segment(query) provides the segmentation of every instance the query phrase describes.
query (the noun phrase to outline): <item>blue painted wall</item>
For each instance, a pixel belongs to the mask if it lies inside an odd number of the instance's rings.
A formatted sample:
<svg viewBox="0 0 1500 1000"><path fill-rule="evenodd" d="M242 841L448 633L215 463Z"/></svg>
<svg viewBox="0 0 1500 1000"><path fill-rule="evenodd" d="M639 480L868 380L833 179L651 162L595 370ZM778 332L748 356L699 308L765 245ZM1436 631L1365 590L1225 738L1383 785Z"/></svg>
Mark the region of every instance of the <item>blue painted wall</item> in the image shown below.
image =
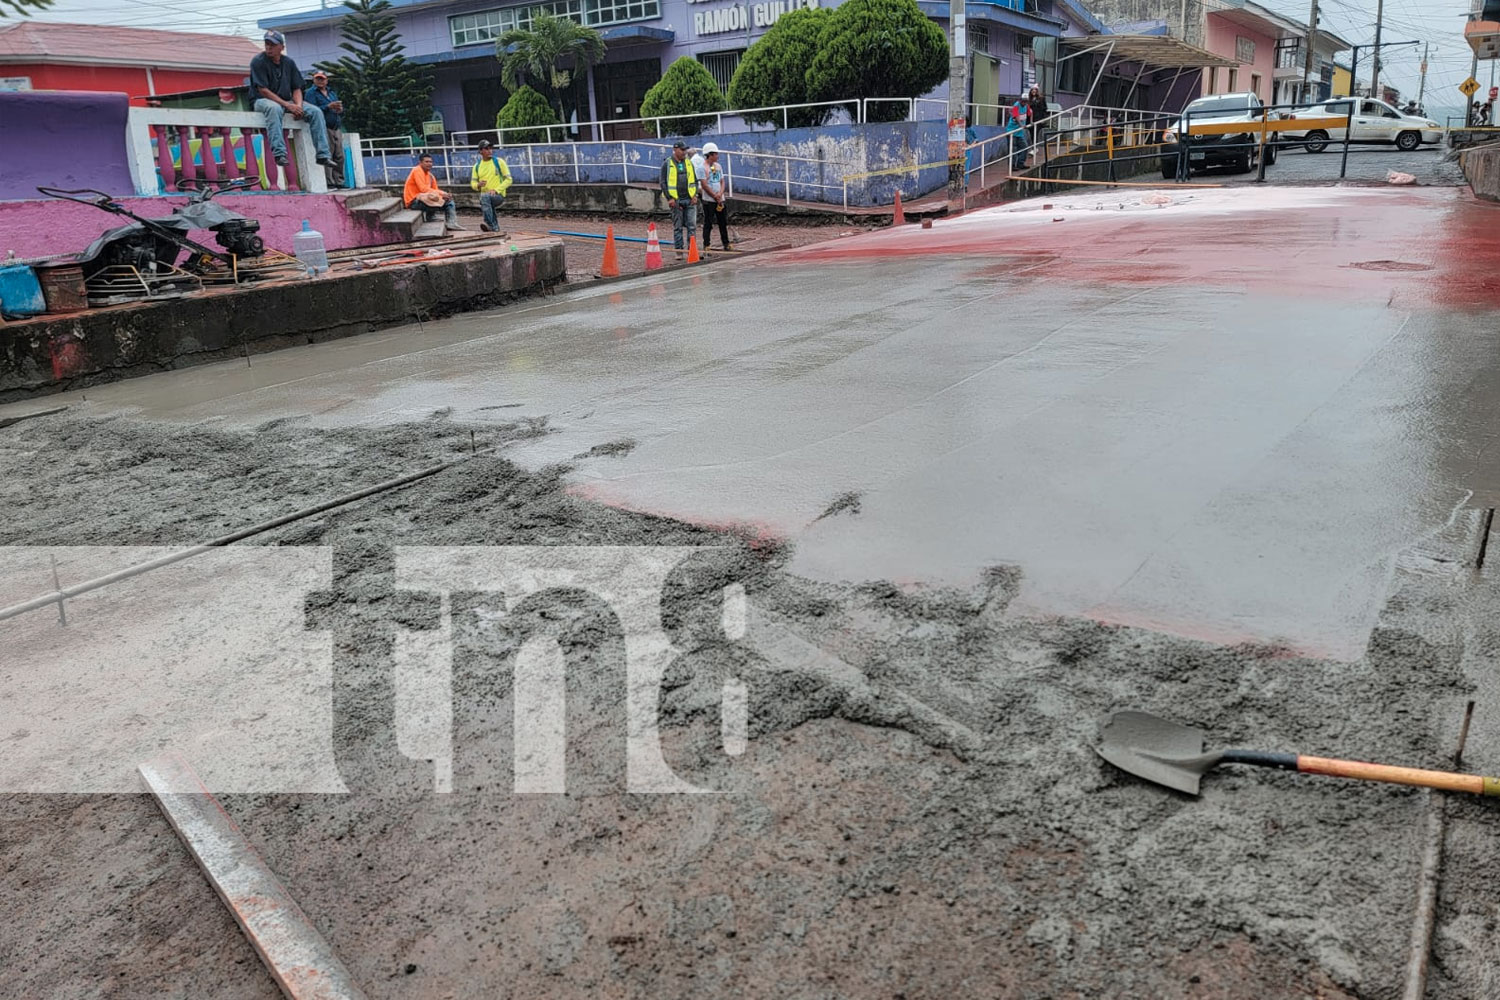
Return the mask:
<svg viewBox="0 0 1500 1000"><path fill-rule="evenodd" d="M846 178L848 206L890 205L898 188L906 201L939 189L947 183L947 138L945 122L924 121L858 125L852 124L711 136L719 147L735 193L781 198L789 191L792 200L844 205ZM503 147L500 151L518 184L655 183L674 139L543 144ZM370 184L401 185L417 159L416 151L365 157L367 179ZM459 189L467 187L470 168L479 156L469 149L448 154L437 150L434 169L443 183ZM761 159L740 154L761 153L800 158L794 161ZM981 140L1002 131L991 126L974 130ZM684 137L691 146L700 146L711 137Z"/></svg>

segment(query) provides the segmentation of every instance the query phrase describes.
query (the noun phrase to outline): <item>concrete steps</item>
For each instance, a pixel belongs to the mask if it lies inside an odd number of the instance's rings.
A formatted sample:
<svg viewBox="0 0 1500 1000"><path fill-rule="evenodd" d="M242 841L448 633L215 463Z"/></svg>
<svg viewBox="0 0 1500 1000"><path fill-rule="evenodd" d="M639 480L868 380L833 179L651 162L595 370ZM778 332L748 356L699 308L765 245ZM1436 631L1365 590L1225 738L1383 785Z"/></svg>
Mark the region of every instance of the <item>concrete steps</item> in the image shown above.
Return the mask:
<svg viewBox="0 0 1500 1000"><path fill-rule="evenodd" d="M351 190L344 192L338 192L340 199L351 212L365 207L374 202L388 199L388 195L376 188L364 188Z"/></svg>
<svg viewBox="0 0 1500 1000"><path fill-rule="evenodd" d="M404 208L399 197L378 188L356 190L345 197L345 204L351 214L375 225L394 231L402 242L442 237L443 232L442 223L424 223L422 213L417 210ZM431 228L435 225L438 230L434 233Z"/></svg>
<svg viewBox="0 0 1500 1000"><path fill-rule="evenodd" d="M412 236L412 240L423 240L442 239L446 234L446 228L444 222L440 220L434 220L430 222L423 222L417 225Z"/></svg>

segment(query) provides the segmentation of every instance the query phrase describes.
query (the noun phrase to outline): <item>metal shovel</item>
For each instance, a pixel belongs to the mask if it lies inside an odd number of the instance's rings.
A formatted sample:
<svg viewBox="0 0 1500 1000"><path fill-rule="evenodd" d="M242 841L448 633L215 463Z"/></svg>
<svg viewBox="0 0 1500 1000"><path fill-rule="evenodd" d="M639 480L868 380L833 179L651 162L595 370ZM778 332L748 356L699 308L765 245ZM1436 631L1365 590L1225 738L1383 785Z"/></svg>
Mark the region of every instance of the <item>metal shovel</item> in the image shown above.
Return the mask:
<svg viewBox="0 0 1500 1000"><path fill-rule="evenodd" d="M1222 763L1243 764L1348 778L1418 786L1490 796L1500 796L1500 779L1481 776L1285 753L1238 749L1204 752L1204 732L1142 712L1128 711L1114 714L1102 729L1103 741L1097 752L1114 766L1142 778L1191 795L1198 795L1200 780L1205 773Z"/></svg>

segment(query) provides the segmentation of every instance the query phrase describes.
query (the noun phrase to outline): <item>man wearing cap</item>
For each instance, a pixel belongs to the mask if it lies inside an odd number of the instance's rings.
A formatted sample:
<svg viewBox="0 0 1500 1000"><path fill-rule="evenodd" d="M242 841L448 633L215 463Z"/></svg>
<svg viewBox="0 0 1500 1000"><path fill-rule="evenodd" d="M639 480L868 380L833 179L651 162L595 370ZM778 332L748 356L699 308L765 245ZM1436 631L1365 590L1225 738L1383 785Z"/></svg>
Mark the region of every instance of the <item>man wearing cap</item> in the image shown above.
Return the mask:
<svg viewBox="0 0 1500 1000"><path fill-rule="evenodd" d="M688 236L696 231L696 207L698 200L698 179L692 163L687 158L687 148L685 142L677 141L674 145L670 156L661 168L661 191L671 210L674 234L674 246L679 253L686 248Z"/></svg>
<svg viewBox="0 0 1500 1000"><path fill-rule="evenodd" d="M410 172L403 188L403 203L406 208L421 211L425 221L433 221L440 210L445 213L447 230L462 231L457 219L455 199L439 187L436 177L432 172L433 158L430 153L424 152L419 155L418 164Z"/></svg>
<svg viewBox="0 0 1500 1000"><path fill-rule="evenodd" d="M506 162L493 154L493 142L483 138L478 145L480 158L471 169L471 189L480 192L480 206L484 217L480 228L487 232L498 232L497 209L502 205L507 192L512 183L512 177Z"/></svg>
<svg viewBox="0 0 1500 1000"><path fill-rule="evenodd" d="M285 37L279 32L267 31L264 36L264 51L253 58L250 64L250 87L255 110L263 114L267 122L268 138L275 163L284 167L289 163L283 130L283 117L287 114L306 122L316 151L316 163L327 166L330 162L327 131L322 110L317 106L303 104L303 76L294 61L284 55Z"/></svg>
<svg viewBox="0 0 1500 1000"><path fill-rule="evenodd" d="M316 70L312 76L313 89L306 94L306 102L320 109L324 117L331 163L327 168L330 187L345 187L343 171L344 159L341 116L343 105L338 93L330 87L328 74L322 70Z"/></svg>
<svg viewBox="0 0 1500 1000"><path fill-rule="evenodd" d="M727 225L727 191L723 169L720 164L720 149L711 141L704 144L700 153L691 158L700 184L703 225L702 247L705 252L709 249L713 225L717 222L723 250L731 249Z"/></svg>

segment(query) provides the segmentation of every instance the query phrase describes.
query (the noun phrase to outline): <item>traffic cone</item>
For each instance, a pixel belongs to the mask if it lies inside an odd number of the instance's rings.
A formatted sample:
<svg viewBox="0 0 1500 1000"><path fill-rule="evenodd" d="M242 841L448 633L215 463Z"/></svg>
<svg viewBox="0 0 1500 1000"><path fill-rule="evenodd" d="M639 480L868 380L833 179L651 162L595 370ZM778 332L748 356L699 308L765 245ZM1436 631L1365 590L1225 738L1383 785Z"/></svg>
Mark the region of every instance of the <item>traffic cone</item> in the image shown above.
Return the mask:
<svg viewBox="0 0 1500 1000"><path fill-rule="evenodd" d="M663 265L662 256L656 227L654 221L648 225L648 234L646 250L645 270L660 269Z"/></svg>
<svg viewBox="0 0 1500 1000"><path fill-rule="evenodd" d="M904 212L901 201L901 194L899 188L895 194L893 224L895 226L900 226L905 224Z"/></svg>
<svg viewBox="0 0 1500 1000"><path fill-rule="evenodd" d="M687 264L696 263L700 261L699 253L695 237L690 234L688 247Z"/></svg>
<svg viewBox="0 0 1500 1000"><path fill-rule="evenodd" d="M600 273L601 277L614 277L620 275L617 253L612 225L607 227L602 264Z"/></svg>

